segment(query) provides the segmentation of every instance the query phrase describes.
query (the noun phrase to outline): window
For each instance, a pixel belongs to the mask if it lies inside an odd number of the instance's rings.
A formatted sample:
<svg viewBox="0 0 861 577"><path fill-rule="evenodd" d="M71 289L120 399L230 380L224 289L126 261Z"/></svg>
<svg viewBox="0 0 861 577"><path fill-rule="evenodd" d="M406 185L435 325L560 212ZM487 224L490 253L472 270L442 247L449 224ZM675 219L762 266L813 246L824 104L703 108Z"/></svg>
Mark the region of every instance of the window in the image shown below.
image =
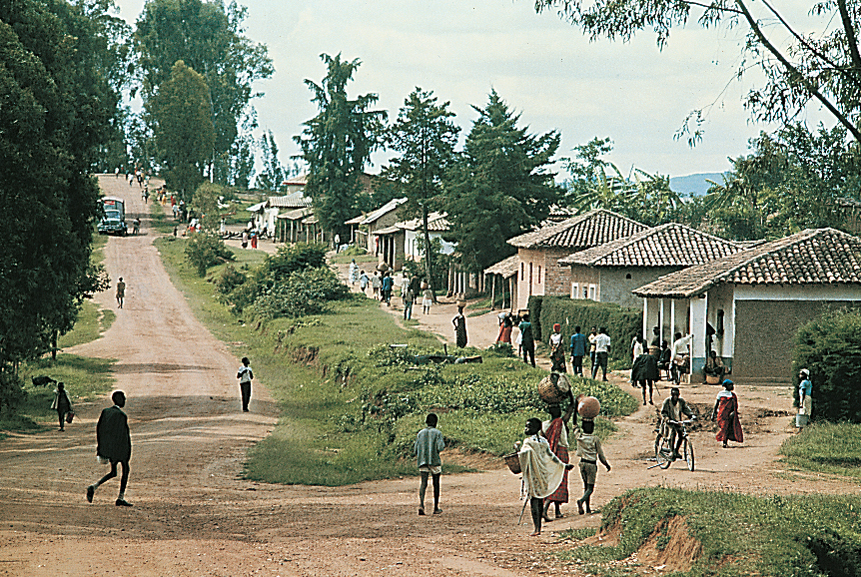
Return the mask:
<svg viewBox="0 0 861 577"><path fill-rule="evenodd" d="M541 284L542 278L542 268L539 264L538 268L537 279L537 284Z"/></svg>
<svg viewBox="0 0 861 577"><path fill-rule="evenodd" d="M596 301L597 286L594 284L590 284L588 288L588 298L591 300Z"/></svg>
<svg viewBox="0 0 861 577"><path fill-rule="evenodd" d="M579 283L572 283L571 286L571 299L575 299L573 300L579 299Z"/></svg>
<svg viewBox="0 0 861 577"><path fill-rule="evenodd" d="M626 279L631 281L632 277L631 273L627 273L626 275Z"/></svg>

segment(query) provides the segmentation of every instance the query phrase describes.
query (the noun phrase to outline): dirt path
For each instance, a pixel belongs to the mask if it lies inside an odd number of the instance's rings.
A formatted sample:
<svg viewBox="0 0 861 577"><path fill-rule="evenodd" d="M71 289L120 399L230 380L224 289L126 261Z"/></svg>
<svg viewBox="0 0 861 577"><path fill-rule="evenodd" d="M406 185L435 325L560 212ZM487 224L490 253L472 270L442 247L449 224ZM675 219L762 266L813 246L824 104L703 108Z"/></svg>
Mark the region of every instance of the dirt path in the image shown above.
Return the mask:
<svg viewBox="0 0 861 577"><path fill-rule="evenodd" d="M548 525L541 538L528 538L529 526L517 525L519 480L497 462L485 473L443 476L442 515L417 517L415 477L336 488L265 485L240 479L245 450L272 430L278 414L263 385L256 384L250 413L241 413L235 377L242 344L229 348L212 337L194 318L185 302L170 283L152 244L154 234L138 188L110 177L100 179L105 192L129 199L129 214L139 213L143 222L141 236L109 239L105 262L112 279L123 276L127 284L127 301L110 330L99 340L77 348L76 353L117 359L118 387L126 390L133 446L128 497L134 508L115 508L116 480L101 487L92 505L84 500L86 486L106 472L94 459L94 423L108 400L78 407L78 420L62 434L53 430L33 435L14 436L0 445L0 574L32 577L64 575L80 577L96 575L171 576L307 575L312 576L403 574L421 576L456 575L507 577L545 571L542 555L561 546L553 533L566 527L597 526L600 516L569 515ZM599 506L628 488L645 485L732 489L761 493L857 491L857 487L814 476L773 475L781 469L773 460L778 446L789 433L789 417L753 417L759 411L787 410L790 400L784 389L764 387L753 389L738 385L747 437L744 447L721 450L708 431L693 433L699 465L693 474L676 465L666 471L648 470L652 407L644 408L619 423L623 431L606 446L614 471L600 474L593 503ZM470 342L482 346L495 338L495 319L469 318ZM424 325L451 340L450 310L438 307ZM709 407L717 390L708 386L687 386L682 393L688 400ZM101 306L116 308L112 291L98 296ZM571 493L576 496L580 484L572 477Z"/></svg>

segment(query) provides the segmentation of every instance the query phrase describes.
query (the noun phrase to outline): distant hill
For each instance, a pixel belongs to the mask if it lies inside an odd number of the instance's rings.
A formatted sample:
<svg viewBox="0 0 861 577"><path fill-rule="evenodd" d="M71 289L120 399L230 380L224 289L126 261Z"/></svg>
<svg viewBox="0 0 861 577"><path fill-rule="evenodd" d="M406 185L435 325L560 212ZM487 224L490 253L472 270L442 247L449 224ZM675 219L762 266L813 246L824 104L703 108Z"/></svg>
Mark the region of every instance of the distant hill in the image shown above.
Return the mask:
<svg viewBox="0 0 861 577"><path fill-rule="evenodd" d="M706 194L711 185L708 180L719 183L723 182L723 173L701 173L684 176L674 177L670 177L670 188L681 196L701 196Z"/></svg>

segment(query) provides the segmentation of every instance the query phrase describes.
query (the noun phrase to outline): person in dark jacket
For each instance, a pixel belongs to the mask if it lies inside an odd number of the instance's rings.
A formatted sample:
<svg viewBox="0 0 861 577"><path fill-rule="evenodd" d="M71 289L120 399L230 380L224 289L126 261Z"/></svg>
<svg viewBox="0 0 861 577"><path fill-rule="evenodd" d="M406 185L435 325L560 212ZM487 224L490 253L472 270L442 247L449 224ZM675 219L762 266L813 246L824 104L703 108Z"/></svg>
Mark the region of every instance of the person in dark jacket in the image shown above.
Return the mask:
<svg viewBox="0 0 861 577"><path fill-rule="evenodd" d="M59 382L55 391L55 399L52 407L57 411L59 419L59 430L64 432L64 429L66 414L72 410L71 404L63 382Z"/></svg>
<svg viewBox="0 0 861 577"><path fill-rule="evenodd" d="M127 401L123 391L115 391L112 395L114 406L102 410L97 426L97 456L101 462L110 462L111 470L97 482L87 488L87 501L92 503L95 491L101 484L117 476L117 464L122 464L122 472L119 495L115 502L116 506L133 506L124 499L130 470L129 465L131 453L131 443L127 417L122 409Z"/></svg>
<svg viewBox="0 0 861 577"><path fill-rule="evenodd" d="M638 386L642 388L643 396L643 405L646 405L646 392L648 387L648 403L653 405L653 389L654 383L659 377L657 360L652 354L644 353L637 357L632 366L631 379Z"/></svg>

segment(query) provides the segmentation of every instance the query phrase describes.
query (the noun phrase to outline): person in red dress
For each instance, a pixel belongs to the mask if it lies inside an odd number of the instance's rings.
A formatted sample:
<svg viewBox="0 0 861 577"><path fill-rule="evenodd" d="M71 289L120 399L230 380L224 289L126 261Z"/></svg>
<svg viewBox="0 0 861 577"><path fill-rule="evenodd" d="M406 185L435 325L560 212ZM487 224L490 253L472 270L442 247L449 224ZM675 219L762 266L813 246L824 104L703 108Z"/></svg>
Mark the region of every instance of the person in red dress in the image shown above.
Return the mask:
<svg viewBox="0 0 861 577"><path fill-rule="evenodd" d="M743 443L743 431L739 419L738 400L737 396L734 392L734 383L726 378L723 382L724 390L718 394L712 415L712 419L717 422L719 429L715 439L723 442L722 446L726 449L728 441Z"/></svg>

